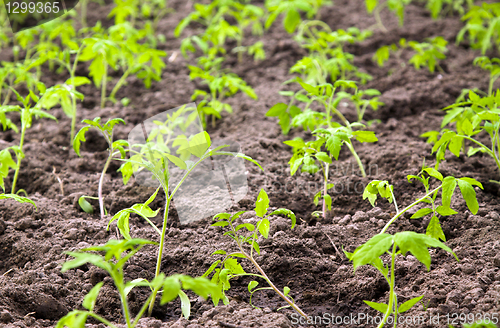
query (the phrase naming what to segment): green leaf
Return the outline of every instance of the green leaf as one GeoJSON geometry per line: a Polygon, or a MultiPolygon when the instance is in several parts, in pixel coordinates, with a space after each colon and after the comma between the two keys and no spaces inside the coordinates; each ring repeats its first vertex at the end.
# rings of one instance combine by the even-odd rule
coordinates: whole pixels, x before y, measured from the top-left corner
{"type": "Polygon", "coordinates": [[[459,213],[455,211],[449,207],[445,206],[439,206],[436,208],[436,212],[441,215],[443,216],[447,216],[456,214],[459,213]]]}
{"type": "Polygon", "coordinates": [[[398,309],[398,313],[403,313],[409,310],[410,309],[421,300],[424,296],[424,295],[417,297],[409,300],[400,305],[398,309]]]}
{"type": "Polygon", "coordinates": [[[228,258],[224,263],[224,267],[232,274],[244,274],[246,273],[242,267],[235,258],[228,258]]]}
{"type": "Polygon", "coordinates": [[[177,277],[173,276],[169,277],[167,277],[164,281],[163,286],[163,290],[162,294],[161,303],[162,305],[172,301],[177,298],[178,295],[181,290],[181,286],[179,281],[177,277]]]}
{"type": "Polygon", "coordinates": [[[15,194],[0,194],[0,200],[3,199],[12,199],[20,203],[28,203],[32,204],[35,208],[36,210],[36,205],[31,199],[24,197],[19,196],[15,194]]]}
{"type": "Polygon", "coordinates": [[[183,316],[187,319],[189,319],[190,315],[191,305],[190,301],[187,295],[181,290],[180,289],[178,294],[181,301],[181,308],[183,316]]]}
{"type": "Polygon", "coordinates": [[[186,170],[187,168],[187,166],[185,162],[181,159],[180,158],[170,154],[166,153],[163,154],[168,158],[169,162],[170,161],[173,163],[178,167],[183,170],[186,170]]]}
{"type": "Polygon", "coordinates": [[[416,219],[421,218],[433,212],[431,208],[424,208],[419,210],[416,213],[411,216],[411,219],[416,219]]]}
{"type": "Polygon", "coordinates": [[[247,287],[249,292],[253,292],[251,291],[258,286],[258,282],[256,281],[250,281],[248,285],[248,287],[247,287]]]}
{"type": "Polygon", "coordinates": [[[88,78],[79,76],[80,77],[69,78],[71,79],[66,80],[65,84],[70,85],[72,85],[76,87],[87,84],[90,84],[91,82],[88,78]]]}
{"type": "Polygon", "coordinates": [[[87,212],[85,213],[93,214],[94,211],[92,205],[86,200],[85,196],[81,196],[78,201],[79,206],[81,207],[83,211],[87,212]]]}
{"type": "Polygon", "coordinates": [[[301,21],[301,19],[300,15],[297,10],[293,9],[289,9],[283,21],[283,25],[284,25],[286,31],[290,34],[294,32],[301,21]]]}
{"type": "Polygon", "coordinates": [[[270,227],[270,223],[268,219],[264,219],[259,222],[258,227],[259,232],[261,233],[263,237],[267,239],[269,234],[270,227]]]}
{"type": "Polygon", "coordinates": [[[473,128],[471,123],[467,118],[465,119],[464,119],[461,125],[462,130],[463,130],[466,135],[469,136],[473,134],[473,128]]]}
{"type": "Polygon", "coordinates": [[[105,282],[100,282],[94,286],[84,298],[82,305],[85,308],[90,311],[93,311],[94,308],[96,303],[99,292],[104,283],[105,282]]]}
{"type": "Polygon", "coordinates": [[[267,194],[264,189],[261,189],[257,198],[255,210],[257,216],[263,218],[267,212],[269,205],[269,199],[267,194]]]}
{"type": "Polygon", "coordinates": [[[73,141],[73,147],[76,154],[80,157],[81,157],[80,153],[80,149],[81,143],[86,141],[85,134],[89,129],[91,127],[87,126],[79,130],[79,131],[75,136],[74,140],[73,141]]]}
{"type": "Polygon", "coordinates": [[[378,139],[373,131],[354,131],[353,134],[359,142],[370,142],[370,143],[379,141],[378,140],[378,139]]]}
{"type": "Polygon", "coordinates": [[[393,243],[393,236],[388,234],[377,234],[369,240],[364,244],[356,249],[350,258],[353,262],[354,270],[360,266],[364,265],[369,264],[375,261],[382,255],[387,252],[393,243]]]}
{"type": "Polygon", "coordinates": [[[433,168],[428,167],[423,170],[431,176],[441,181],[443,181],[443,177],[442,174],[435,169],[433,168]]]}
{"type": "Polygon", "coordinates": [[[329,194],[325,194],[323,197],[328,210],[331,210],[332,200],[330,195],[329,194]]]}
{"type": "Polygon", "coordinates": [[[284,103],[280,103],[276,104],[267,111],[266,116],[271,117],[279,116],[285,113],[288,107],[288,105],[284,103]]]}
{"type": "Polygon", "coordinates": [[[448,207],[450,207],[451,203],[451,199],[452,197],[457,184],[457,180],[453,177],[452,176],[448,176],[443,179],[442,188],[442,202],[443,206],[448,207]]]}
{"type": "Polygon", "coordinates": [[[387,304],[374,302],[366,301],[367,300],[363,301],[369,306],[374,309],[380,312],[385,314],[387,310],[388,306],[387,304]]]}
{"type": "Polygon", "coordinates": [[[280,208],[270,213],[269,216],[274,215],[284,215],[290,218],[292,222],[291,228],[292,230],[295,226],[296,222],[296,217],[294,213],[288,209],[280,208]]]}
{"type": "Polygon", "coordinates": [[[477,214],[479,207],[478,202],[476,198],[476,193],[472,185],[472,184],[467,181],[459,179],[457,180],[456,180],[460,189],[462,195],[469,209],[474,215],[477,214]]]}
{"type": "Polygon", "coordinates": [[[438,217],[434,215],[431,219],[426,230],[426,234],[431,237],[439,240],[440,239],[444,241],[446,241],[446,239],[440,223],[438,217]]]}
{"type": "Polygon", "coordinates": [[[332,162],[331,158],[324,152],[319,152],[315,154],[315,157],[319,160],[326,163],[331,164],[332,162]]]}

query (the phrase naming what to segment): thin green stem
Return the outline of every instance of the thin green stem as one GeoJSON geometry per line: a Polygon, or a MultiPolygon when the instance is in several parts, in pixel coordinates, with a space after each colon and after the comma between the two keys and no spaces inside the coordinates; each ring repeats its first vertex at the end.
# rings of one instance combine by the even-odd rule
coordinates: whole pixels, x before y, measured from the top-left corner
{"type": "Polygon", "coordinates": [[[253,264],[272,289],[284,300],[296,311],[302,316],[306,318],[308,317],[298,306],[281,292],[271,281],[263,270],[255,260],[245,252],[241,246],[240,244],[240,250],[245,257],[253,264]]]}
{"type": "Polygon", "coordinates": [[[148,308],[149,303],[150,305],[150,301],[153,297],[153,293],[156,297],[156,295],[159,290],[158,288],[154,290],[153,290],[152,294],[149,296],[143,305],[141,309],[136,316],[132,324],[132,327],[135,327],[140,319],[141,319],[145,312],[148,308]]]}
{"type": "MultiPolygon", "coordinates": [[[[15,194],[16,185],[18,178],[21,166],[22,156],[21,154],[17,154],[17,165],[14,176],[13,181],[11,193],[15,194]]],[[[26,124],[22,123],[21,133],[21,137],[20,141],[19,148],[22,154],[26,130],[27,129],[26,124]]],[[[28,114],[25,112],[29,110],[25,108],[24,107],[22,115],[21,120],[24,121],[23,116],[28,114]]]]}
{"type": "Polygon", "coordinates": [[[345,143],[351,152],[355,159],[358,165],[362,175],[362,177],[366,177],[366,173],[364,169],[364,167],[357,153],[354,148],[350,142],[347,142],[345,143]]]}
{"type": "Polygon", "coordinates": [[[327,217],[327,208],[325,196],[326,196],[328,192],[328,187],[327,189],[328,183],[329,165],[328,163],[325,163],[324,177],[324,181],[323,200],[323,217],[326,221],[327,217]]]}
{"type": "Polygon", "coordinates": [[[379,234],[381,234],[385,233],[390,225],[398,218],[407,211],[430,196],[431,195],[438,190],[442,188],[442,185],[438,187],[427,193],[421,198],[417,200],[413,203],[408,206],[400,212],[399,212],[387,223],[379,234]]]}
{"type": "Polygon", "coordinates": [[[99,203],[100,207],[101,218],[103,221],[105,217],[104,204],[104,199],[102,193],[105,175],[113,156],[113,150],[110,144],[109,154],[107,160],[105,164],[99,181],[98,192],[99,203]]]}
{"type": "Polygon", "coordinates": [[[382,321],[378,326],[378,328],[382,328],[385,324],[388,318],[393,311],[394,295],[394,288],[395,276],[394,272],[395,262],[395,255],[396,245],[393,245],[393,249],[391,257],[391,271],[390,288],[390,292],[388,306],[386,312],[382,321]]]}
{"type": "MultiPolygon", "coordinates": [[[[168,195],[168,186],[167,189],[164,189],[165,192],[166,202],[164,213],[163,227],[161,233],[160,244],[158,254],[155,276],[156,278],[160,273],[162,256],[165,243],[165,239],[168,219],[168,215],[170,203],[170,199],[168,195]]],[[[150,299],[148,314],[151,315],[156,297],[157,291],[153,291],[151,301],[150,299]]]]}
{"type": "Polygon", "coordinates": [[[128,68],[117,83],[110,94],[109,98],[113,100],[115,100],[115,96],[117,92],[122,86],[125,82],[126,79],[129,75],[131,71],[131,68],[128,68]]]}
{"type": "Polygon", "coordinates": [[[101,82],[102,83],[101,88],[101,108],[104,108],[106,100],[106,93],[107,77],[107,73],[108,65],[106,61],[105,56],[103,56],[104,58],[104,73],[103,78],[101,82]]]}

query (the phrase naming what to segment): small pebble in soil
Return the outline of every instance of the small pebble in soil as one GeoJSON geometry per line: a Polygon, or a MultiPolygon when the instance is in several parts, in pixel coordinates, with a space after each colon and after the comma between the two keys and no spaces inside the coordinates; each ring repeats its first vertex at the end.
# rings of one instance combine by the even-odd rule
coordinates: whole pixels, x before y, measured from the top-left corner
{"type": "Polygon", "coordinates": [[[0,314],[0,322],[7,323],[11,322],[13,318],[12,319],[12,315],[9,312],[5,311],[1,313],[0,314]]]}

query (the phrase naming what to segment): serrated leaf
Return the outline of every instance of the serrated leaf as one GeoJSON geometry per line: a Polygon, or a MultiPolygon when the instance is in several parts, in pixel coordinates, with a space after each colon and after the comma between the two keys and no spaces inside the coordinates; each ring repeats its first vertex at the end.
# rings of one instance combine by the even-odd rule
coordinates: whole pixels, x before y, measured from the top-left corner
{"type": "Polygon", "coordinates": [[[426,230],[426,234],[431,237],[439,240],[440,239],[444,241],[446,241],[446,239],[440,223],[438,218],[434,215],[431,219],[426,230]]]}
{"type": "Polygon", "coordinates": [[[460,189],[462,196],[466,202],[467,205],[469,209],[474,215],[478,213],[479,205],[476,197],[476,193],[472,185],[467,181],[459,179],[456,180],[460,189]]]}

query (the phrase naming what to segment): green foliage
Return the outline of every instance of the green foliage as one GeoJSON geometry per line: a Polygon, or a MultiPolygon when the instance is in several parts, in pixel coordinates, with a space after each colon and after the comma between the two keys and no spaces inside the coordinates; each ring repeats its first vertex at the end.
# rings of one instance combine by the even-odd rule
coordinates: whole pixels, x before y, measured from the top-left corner
{"type": "Polygon", "coordinates": [[[474,179],[466,177],[461,178],[457,178],[450,176],[443,177],[436,169],[428,167],[424,166],[418,175],[408,175],[407,178],[411,184],[414,179],[423,184],[425,191],[425,195],[419,198],[400,212],[394,195],[393,186],[386,181],[375,180],[369,183],[366,187],[363,194],[363,199],[368,199],[373,207],[374,206],[378,196],[387,199],[390,203],[394,203],[396,211],[395,216],[386,224],[381,233],[385,233],[391,224],[409,210],[420,203],[425,203],[429,205],[416,211],[411,217],[411,219],[419,219],[428,216],[432,217],[427,227],[426,235],[435,239],[445,241],[446,239],[440,223],[438,215],[442,217],[459,213],[451,208],[451,200],[457,186],[470,211],[475,215],[478,211],[479,207],[474,186],[484,189],[482,184],[474,179]],[[438,200],[439,194],[441,197],[441,205],[438,205],[438,200]],[[432,182],[432,188],[430,178],[432,177],[438,184],[432,182]]]}
{"type": "Polygon", "coordinates": [[[354,55],[344,51],[344,45],[363,41],[372,34],[369,30],[361,31],[355,27],[351,27],[346,30],[339,29],[335,31],[331,31],[330,27],[322,21],[304,21],[300,26],[295,37],[296,41],[304,48],[308,50],[309,54],[298,61],[290,70],[291,73],[298,73],[306,83],[316,85],[326,83],[329,78],[331,81],[351,79],[359,79],[363,84],[372,79],[370,75],[361,71],[353,63],[354,55]]]}
{"type": "Polygon", "coordinates": [[[408,62],[413,65],[418,70],[422,67],[427,67],[432,74],[437,69],[442,72],[443,70],[439,65],[439,61],[446,59],[447,46],[448,42],[441,36],[434,37],[426,39],[427,42],[423,42],[411,41],[407,42],[406,39],[400,39],[399,46],[395,44],[384,46],[378,49],[372,59],[377,62],[378,65],[382,67],[389,58],[391,53],[395,53],[398,58],[400,57],[400,51],[409,47],[415,52],[408,62]]]}
{"type": "Polygon", "coordinates": [[[482,97],[472,91],[469,91],[469,100],[451,105],[443,109],[446,113],[441,124],[442,131],[429,131],[420,136],[428,138],[427,142],[434,144],[431,152],[436,153],[437,164],[436,162],[436,169],[445,158],[446,149],[459,158],[461,152],[471,156],[479,152],[486,153],[494,159],[500,170],[500,160],[499,156],[500,138],[499,134],[500,126],[500,90],[490,96],[482,97]],[[489,141],[487,145],[480,141],[483,135],[488,136],[489,141]]]}
{"type": "Polygon", "coordinates": [[[284,134],[288,133],[290,127],[301,127],[305,130],[310,130],[317,139],[308,145],[299,144],[289,141],[288,145],[298,149],[305,147],[303,151],[294,155],[290,163],[291,167],[297,166],[291,172],[295,172],[301,164],[305,164],[307,172],[314,173],[318,171],[317,166],[312,165],[313,161],[309,155],[304,155],[307,159],[299,160],[299,154],[307,154],[314,151],[306,149],[312,148],[317,152],[321,152],[321,148],[324,144],[330,153],[330,157],[337,159],[341,146],[345,144],[354,156],[359,166],[362,175],[366,176],[363,165],[353,147],[352,137],[360,142],[374,142],[378,140],[372,131],[354,130],[356,128],[365,128],[362,123],[350,123],[338,109],[339,102],[350,95],[345,92],[336,92],[338,88],[348,89],[354,89],[354,95],[360,103],[356,82],[350,81],[337,81],[334,85],[327,83],[316,86],[303,82],[300,78],[296,80],[304,88],[296,93],[281,93],[293,97],[288,105],[283,103],[275,104],[265,115],[279,117],[279,123],[284,134]],[[295,99],[306,104],[304,110],[294,105],[295,99]],[[310,108],[313,104],[317,104],[323,111],[315,111],[310,108]],[[334,117],[338,118],[339,122],[334,121],[334,117]]]}
{"type": "MultiPolygon", "coordinates": [[[[63,263],[62,272],[79,267],[84,264],[89,263],[107,272],[113,280],[119,295],[127,328],[135,328],[139,320],[144,314],[150,301],[154,301],[157,292],[162,292],[160,304],[163,305],[174,300],[179,297],[181,301],[182,312],[187,320],[190,315],[190,302],[183,290],[189,290],[206,299],[209,295],[217,295],[218,291],[215,285],[203,277],[195,278],[186,275],[176,274],[166,277],[163,273],[157,276],[151,281],[140,279],[125,282],[124,273],[124,267],[127,261],[131,258],[144,246],[156,244],[150,241],[142,239],[120,240],[113,239],[101,246],[92,246],[84,249],[79,252],[66,252],[75,259],[63,263]],[[134,319],[132,318],[129,308],[127,297],[131,290],[137,287],[148,287],[152,292],[134,319]],[[99,256],[96,252],[105,254],[99,256]]],[[[82,328],[90,316],[109,327],[117,327],[93,311],[98,299],[99,294],[103,281],[94,286],[84,298],[82,305],[85,310],[73,310],[58,321],[56,328],[82,328]]]]}
{"type": "MultiPolygon", "coordinates": [[[[104,166],[99,182],[98,193],[98,197],[100,208],[101,218],[104,219],[105,214],[104,199],[102,192],[105,175],[111,161],[115,156],[120,155],[120,159],[124,159],[126,155],[126,147],[128,146],[128,142],[124,140],[119,140],[113,141],[113,130],[116,125],[121,123],[125,124],[124,120],[120,118],[109,119],[106,123],[101,124],[101,117],[97,117],[92,120],[83,120],[82,122],[87,124],[86,126],[82,127],[76,135],[73,141],[73,148],[76,154],[81,157],[80,152],[81,143],[86,141],[85,134],[90,129],[95,129],[99,131],[106,141],[108,145],[108,157],[104,166]]],[[[82,209],[87,213],[91,212],[91,206],[89,209],[90,204],[85,200],[80,198],[79,203],[82,209]]]]}
{"type": "Polygon", "coordinates": [[[140,43],[147,35],[147,30],[136,30],[128,21],[120,24],[112,26],[106,32],[101,26],[97,25],[93,28],[93,35],[82,40],[82,48],[79,61],[90,61],[89,74],[91,76],[96,87],[101,87],[101,107],[104,107],[107,99],[106,94],[109,67],[116,71],[121,68],[123,72],[123,74],[114,87],[109,96],[109,100],[116,102],[115,95],[125,82],[126,78],[131,74],[135,74],[137,78],[143,80],[146,88],[150,87],[153,80],[158,81],[161,79],[161,72],[166,65],[161,58],[167,56],[164,51],[157,50],[151,47],[146,43],[140,43]]]}
{"type": "MultiPolygon", "coordinates": [[[[146,220],[160,234],[160,244],[155,276],[159,276],[160,272],[162,256],[167,231],[168,211],[171,203],[177,191],[191,172],[204,160],[218,156],[233,156],[245,159],[257,165],[262,169],[256,161],[246,155],[239,153],[235,154],[223,150],[229,145],[222,145],[212,149],[210,136],[204,131],[194,135],[174,134],[174,129],[178,127],[184,132],[195,121],[198,112],[192,107],[182,106],[173,113],[168,115],[166,122],[154,121],[158,127],[152,129],[143,144],[141,143],[131,145],[129,150],[131,157],[119,168],[123,175],[124,183],[127,183],[132,175],[140,170],[146,170],[150,172],[153,179],[160,185],[155,193],[143,204],[137,204],[116,214],[111,221],[117,220],[117,224],[121,233],[126,239],[130,239],[129,217],[132,213],[137,214],[146,220]],[[148,206],[155,198],[161,187],[165,196],[165,203],[162,228],[158,228],[148,219],[157,215],[158,211],[153,210],[148,206]],[[183,178],[174,185],[170,185],[172,170],[181,171],[183,178]]],[[[153,310],[154,302],[150,302],[149,313],[153,310]]]]}
{"type": "Polygon", "coordinates": [[[308,19],[314,18],[319,19],[319,9],[324,6],[328,6],[333,4],[333,2],[329,0],[287,0],[283,1],[279,0],[265,0],[265,6],[269,13],[265,23],[265,28],[269,29],[277,18],[281,15],[283,15],[283,26],[288,33],[293,34],[302,22],[301,13],[303,11],[308,19]]]}
{"type": "MultiPolygon", "coordinates": [[[[211,255],[223,255],[223,260],[216,260],[202,276],[207,277],[213,273],[212,280],[218,287],[220,297],[212,298],[215,306],[221,299],[226,306],[229,302],[225,292],[231,288],[230,280],[240,276],[255,276],[264,279],[271,288],[263,288],[257,289],[273,289],[293,308],[303,316],[303,313],[288,295],[290,289],[286,287],[283,294],[277,289],[264,272],[254,258],[254,251],[260,255],[260,248],[257,240],[260,236],[266,239],[269,237],[270,224],[269,217],[276,215],[284,215],[291,219],[291,228],[293,229],[296,223],[296,217],[292,211],[282,208],[273,211],[268,214],[269,204],[269,199],[267,193],[261,188],[255,204],[255,214],[259,219],[255,224],[247,223],[238,223],[237,219],[247,211],[240,211],[233,214],[225,213],[221,213],[214,216],[213,220],[217,221],[211,225],[217,227],[221,227],[228,231],[223,234],[234,240],[238,248],[237,252],[230,253],[224,250],[217,250],[211,255]],[[244,258],[251,262],[260,274],[246,273],[238,262],[238,258],[244,258]]],[[[249,283],[248,290],[252,295],[256,290],[251,291],[259,284],[255,280],[249,283]]]]}
{"type": "MultiPolygon", "coordinates": [[[[0,159],[1,166],[0,167],[0,186],[4,187],[3,179],[7,177],[9,167],[15,169],[15,174],[12,183],[12,194],[16,194],[16,186],[21,166],[21,162],[24,157],[23,149],[26,132],[32,125],[33,119],[44,118],[52,119],[57,121],[57,119],[42,109],[41,103],[39,102],[40,98],[34,92],[30,90],[28,95],[23,98],[17,91],[12,88],[9,89],[16,95],[18,102],[22,104],[22,106],[17,105],[13,106],[6,105],[0,106],[0,123],[5,128],[7,126],[12,126],[12,122],[7,120],[5,114],[11,112],[20,112],[21,128],[21,133],[19,146],[14,147],[10,147],[1,152],[3,155],[0,159]],[[12,165],[12,158],[10,154],[9,149],[13,151],[16,154],[17,162],[15,166],[12,165]]],[[[43,92],[45,87],[42,83],[38,85],[43,92]]],[[[15,129],[17,132],[17,127],[15,129]]]]}
{"type": "Polygon", "coordinates": [[[490,321],[492,320],[488,319],[484,319],[486,320],[481,320],[473,323],[471,324],[466,324],[466,323],[462,326],[465,328],[497,328],[497,325],[490,321]]]}
{"type": "Polygon", "coordinates": [[[185,38],[182,42],[181,47],[181,52],[187,57],[187,51],[196,52],[195,44],[207,55],[212,58],[220,54],[224,55],[226,52],[225,48],[226,40],[236,40],[236,47],[232,48],[232,52],[238,53],[238,60],[242,63],[244,51],[253,56],[255,60],[260,60],[265,58],[265,54],[262,42],[259,41],[252,45],[247,46],[243,46],[243,42],[245,37],[245,30],[251,27],[252,35],[263,35],[262,19],[264,15],[264,10],[258,6],[233,0],[215,0],[205,5],[198,3],[193,6],[195,10],[186,17],[179,23],[174,32],[175,37],[179,37],[183,30],[192,22],[197,22],[206,27],[202,33],[185,38]],[[227,21],[235,21],[237,25],[232,25],[227,21]]]}
{"type": "Polygon", "coordinates": [[[225,100],[240,91],[253,99],[258,98],[252,87],[248,86],[244,80],[234,73],[228,73],[220,68],[224,59],[220,57],[212,60],[207,57],[200,58],[198,66],[188,65],[190,72],[190,79],[193,80],[198,78],[202,80],[202,84],[207,85],[209,90],[208,92],[204,90],[196,89],[190,99],[195,100],[201,97],[202,99],[198,104],[198,111],[205,128],[208,123],[208,116],[212,115],[212,126],[215,127],[215,118],[221,118],[221,114],[224,110],[229,113],[233,112],[232,107],[225,100]]]}
{"type": "Polygon", "coordinates": [[[365,303],[374,309],[384,314],[384,317],[379,327],[383,327],[390,315],[394,314],[395,318],[399,314],[407,311],[421,300],[424,296],[420,296],[409,300],[398,306],[398,298],[395,292],[395,260],[398,255],[406,256],[407,253],[411,253],[417,260],[426,266],[427,270],[430,270],[431,260],[431,256],[429,252],[430,247],[440,248],[452,254],[458,260],[458,258],[450,248],[438,240],[429,236],[409,231],[403,231],[393,235],[382,233],[374,236],[364,244],[356,248],[352,254],[344,251],[349,260],[353,262],[354,270],[363,265],[370,265],[377,269],[384,277],[390,287],[388,304],[365,301],[365,303]],[[385,254],[389,254],[391,260],[390,265],[385,265],[382,258],[385,254]]]}
{"type": "Polygon", "coordinates": [[[479,66],[490,73],[488,92],[488,96],[492,96],[493,92],[493,86],[495,82],[500,76],[500,58],[493,58],[491,59],[485,56],[479,56],[481,57],[476,57],[473,62],[474,65],[479,66]]]}
{"type": "Polygon", "coordinates": [[[461,19],[467,23],[461,30],[457,36],[456,41],[457,43],[464,42],[466,32],[468,35],[468,40],[472,48],[477,49],[481,49],[482,54],[485,54],[487,50],[494,48],[498,51],[500,50],[500,3],[492,3],[482,2],[481,6],[474,5],[470,9],[461,19]]]}
{"type": "MultiPolygon", "coordinates": [[[[7,194],[4,193],[0,194],[0,200],[3,199],[12,199],[20,203],[27,203],[32,204],[35,208],[36,210],[36,204],[30,199],[26,197],[22,197],[15,194],[7,194]]],[[[1,165],[1,161],[0,163],[1,165]]]]}

